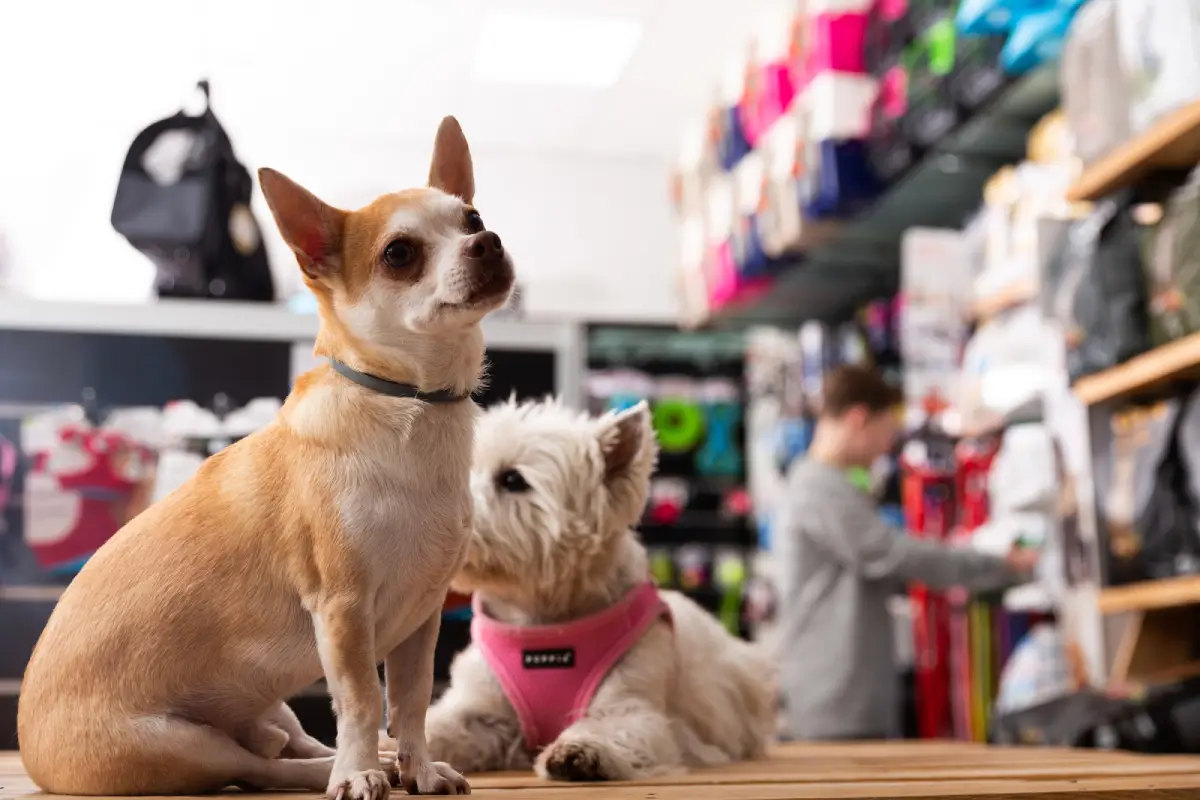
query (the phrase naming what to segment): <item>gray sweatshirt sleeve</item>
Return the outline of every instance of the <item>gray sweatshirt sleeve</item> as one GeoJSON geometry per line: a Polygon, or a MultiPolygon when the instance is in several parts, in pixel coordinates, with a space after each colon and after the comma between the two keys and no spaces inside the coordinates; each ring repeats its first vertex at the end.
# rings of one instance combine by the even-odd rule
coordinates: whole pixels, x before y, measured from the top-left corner
{"type": "Polygon", "coordinates": [[[873,503],[840,475],[833,480],[821,480],[820,485],[794,486],[790,512],[787,516],[794,533],[808,538],[813,546],[866,579],[893,582],[919,582],[934,588],[961,586],[973,591],[998,589],[1018,582],[1020,577],[1009,569],[1004,559],[970,550],[953,548],[931,540],[916,538],[889,526],[879,517],[873,503]]]}

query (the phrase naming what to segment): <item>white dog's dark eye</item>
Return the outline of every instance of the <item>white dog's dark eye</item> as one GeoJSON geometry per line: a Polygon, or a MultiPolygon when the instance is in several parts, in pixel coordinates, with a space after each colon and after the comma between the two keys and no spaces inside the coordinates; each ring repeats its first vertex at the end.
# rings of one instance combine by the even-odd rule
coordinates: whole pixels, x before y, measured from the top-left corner
{"type": "Polygon", "coordinates": [[[524,477],[518,470],[509,468],[499,472],[496,479],[498,487],[505,491],[512,493],[521,493],[531,489],[524,477]]]}
{"type": "Polygon", "coordinates": [[[409,266],[415,261],[418,254],[418,248],[411,242],[404,239],[398,239],[388,244],[383,253],[383,260],[390,267],[394,269],[403,269],[409,266]]]}
{"type": "Polygon", "coordinates": [[[481,216],[476,210],[469,210],[465,218],[467,230],[471,233],[478,233],[486,229],[481,216]]]}

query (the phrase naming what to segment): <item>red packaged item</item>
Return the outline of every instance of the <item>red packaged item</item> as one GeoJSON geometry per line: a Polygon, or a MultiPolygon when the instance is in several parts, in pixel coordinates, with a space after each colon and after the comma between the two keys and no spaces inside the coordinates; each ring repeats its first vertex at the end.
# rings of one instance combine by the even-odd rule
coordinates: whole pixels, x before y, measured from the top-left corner
{"type": "Polygon", "coordinates": [[[24,486],[24,538],[40,567],[53,574],[73,574],[102,545],[148,503],[155,452],[123,432],[90,426],[86,421],[61,413],[36,421],[23,435],[23,445],[32,462],[24,486]]]}
{"type": "MultiPolygon", "coordinates": [[[[918,732],[920,738],[951,738],[954,730],[950,694],[951,676],[950,653],[950,606],[944,594],[914,583],[909,590],[913,619],[914,661],[918,732]]],[[[912,534],[923,538],[946,539],[952,530],[955,518],[955,473],[946,459],[926,457],[917,459],[903,458],[902,499],[907,527],[912,534]]]]}

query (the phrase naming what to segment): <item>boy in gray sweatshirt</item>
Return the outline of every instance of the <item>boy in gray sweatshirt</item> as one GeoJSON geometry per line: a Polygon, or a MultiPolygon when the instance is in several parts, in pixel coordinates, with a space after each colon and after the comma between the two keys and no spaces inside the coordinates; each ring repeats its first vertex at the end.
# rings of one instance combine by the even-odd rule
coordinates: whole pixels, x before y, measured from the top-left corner
{"type": "Polygon", "coordinates": [[[809,452],[789,469],[785,503],[775,531],[781,578],[779,611],[781,686],[789,735],[798,739],[877,739],[898,737],[900,712],[893,625],[887,601],[913,581],[937,589],[958,586],[982,592],[1027,580],[1036,562],[1037,552],[1014,549],[1005,559],[949,546],[893,529],[879,517],[874,499],[853,485],[846,472],[853,468],[867,468],[892,450],[898,433],[894,411],[900,395],[871,369],[843,366],[825,377],[820,413],[809,452]]]}

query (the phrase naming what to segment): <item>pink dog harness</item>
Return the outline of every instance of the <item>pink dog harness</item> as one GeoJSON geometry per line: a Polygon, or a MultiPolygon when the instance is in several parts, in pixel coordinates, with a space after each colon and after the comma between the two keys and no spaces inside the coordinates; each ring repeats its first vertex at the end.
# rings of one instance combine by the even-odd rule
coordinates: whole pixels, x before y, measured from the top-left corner
{"type": "Polygon", "coordinates": [[[661,616],[670,620],[669,610],[653,582],[648,581],[629,593],[617,604],[596,614],[568,623],[557,625],[520,626],[503,624],[487,617],[477,595],[473,601],[472,640],[480,649],[517,714],[527,747],[535,752],[553,742],[564,729],[584,715],[596,691],[615,663],[628,652],[661,616]]]}

